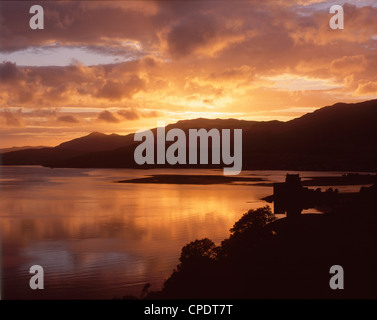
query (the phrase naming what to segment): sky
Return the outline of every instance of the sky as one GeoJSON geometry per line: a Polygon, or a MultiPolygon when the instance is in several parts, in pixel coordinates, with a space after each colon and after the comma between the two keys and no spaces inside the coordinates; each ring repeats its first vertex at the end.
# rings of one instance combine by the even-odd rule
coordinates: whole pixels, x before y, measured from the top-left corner
{"type": "Polygon", "coordinates": [[[358,102],[377,98],[377,1],[265,0],[203,1],[0,1],[0,148],[30,145],[54,146],[62,142],[96,131],[107,133],[128,134],[139,129],[156,127],[158,120],[168,124],[184,119],[205,118],[233,118],[263,121],[276,119],[286,121],[325,106],[340,102],[358,102]],[[32,30],[28,23],[32,15],[28,12],[32,4],[40,4],[44,10],[44,30],[32,30]],[[332,15],[329,8],[336,4],[342,5],[344,10],[344,29],[332,30],[328,24],[332,15]]]}

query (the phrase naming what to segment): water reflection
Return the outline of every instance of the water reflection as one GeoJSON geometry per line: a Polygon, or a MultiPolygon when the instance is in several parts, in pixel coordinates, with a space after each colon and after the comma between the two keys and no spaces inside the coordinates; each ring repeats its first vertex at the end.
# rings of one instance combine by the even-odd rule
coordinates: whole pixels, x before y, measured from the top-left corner
{"type": "MultiPolygon", "coordinates": [[[[1,167],[0,193],[0,225],[3,247],[3,298],[13,299],[48,298],[113,298],[131,294],[139,296],[145,283],[150,282],[153,290],[158,290],[164,279],[168,277],[177,264],[182,246],[193,240],[207,237],[218,243],[228,236],[231,227],[247,210],[264,206],[265,202],[259,199],[272,193],[271,186],[216,185],[118,184],[113,181],[151,174],[177,173],[177,170],[110,170],[52,169],[37,167],[1,167]],[[30,277],[28,270],[34,263],[43,266],[45,273],[45,290],[32,291],[28,285],[30,277]]],[[[287,173],[263,171],[251,174],[274,181],[282,181],[287,173]]],[[[179,170],[179,174],[219,174],[215,171],[179,170]]],[[[245,171],[244,176],[252,173],[245,171]]]]}
{"type": "Polygon", "coordinates": [[[144,284],[151,281],[154,290],[159,288],[164,278],[168,277],[177,263],[181,247],[188,242],[197,238],[209,237],[218,242],[225,238],[231,225],[249,208],[264,203],[258,199],[266,194],[266,187],[257,187],[252,192],[243,186],[214,185],[210,186],[181,185],[117,184],[114,180],[137,176],[135,171],[51,169],[30,167],[14,168],[2,168],[1,198],[0,202],[4,279],[3,284],[4,298],[111,298],[131,294],[139,295],[144,284]],[[45,291],[34,291],[28,290],[29,269],[32,264],[39,264],[45,268],[45,291]]]}

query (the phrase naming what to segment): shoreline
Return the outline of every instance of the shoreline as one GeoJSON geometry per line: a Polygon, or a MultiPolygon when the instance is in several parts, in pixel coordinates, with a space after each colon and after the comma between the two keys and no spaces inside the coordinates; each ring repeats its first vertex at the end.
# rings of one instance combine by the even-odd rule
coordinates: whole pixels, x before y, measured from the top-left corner
{"type": "Polygon", "coordinates": [[[137,178],[125,180],[115,181],[118,183],[135,183],[170,184],[187,184],[202,185],[225,184],[230,184],[234,182],[257,182],[266,181],[266,179],[259,178],[241,177],[234,177],[219,175],[186,175],[164,174],[159,174],[157,175],[153,175],[141,178],[137,178]]]}
{"type": "MultiPolygon", "coordinates": [[[[267,186],[272,187],[274,183],[262,178],[231,176],[217,175],[203,175],[173,174],[156,174],[138,178],[114,181],[117,183],[154,184],[176,184],[203,185],[226,184],[231,184],[236,182],[239,185],[267,186]]],[[[302,180],[302,186],[320,186],[324,187],[329,186],[345,186],[368,185],[372,185],[377,178],[377,175],[369,174],[350,174],[344,175],[330,177],[309,177],[308,180],[302,180]]]]}

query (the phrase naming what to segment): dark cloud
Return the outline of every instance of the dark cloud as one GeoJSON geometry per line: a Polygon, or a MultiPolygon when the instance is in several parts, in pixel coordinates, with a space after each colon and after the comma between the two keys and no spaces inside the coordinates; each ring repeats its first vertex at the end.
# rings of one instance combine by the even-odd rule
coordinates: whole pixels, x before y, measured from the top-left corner
{"type": "Polygon", "coordinates": [[[1,50],[8,51],[21,50],[31,46],[38,46],[54,42],[67,45],[101,45],[119,46],[120,49],[123,45],[115,39],[137,39],[147,43],[147,39],[153,43],[158,40],[157,36],[153,36],[155,31],[169,21],[157,17],[153,19],[153,3],[144,10],[140,9],[140,4],[130,2],[124,5],[109,2],[69,1],[47,1],[43,2],[45,26],[43,32],[37,32],[29,27],[29,21],[31,17],[29,13],[30,4],[26,1],[9,1],[4,4],[3,0],[0,4],[0,28],[1,50]]]}
{"type": "Polygon", "coordinates": [[[131,75],[127,81],[123,82],[115,81],[111,80],[107,80],[104,86],[99,91],[96,96],[100,98],[105,98],[109,100],[120,100],[125,97],[130,98],[139,91],[145,89],[145,82],[139,76],[135,75],[131,75]]]}
{"type": "Polygon", "coordinates": [[[65,96],[69,91],[69,84],[62,84],[55,87],[49,88],[47,89],[45,94],[44,97],[49,100],[56,101],[61,101],[65,100],[65,96]]]}
{"type": "Polygon", "coordinates": [[[139,113],[134,109],[131,109],[127,110],[122,110],[118,111],[118,114],[123,118],[127,120],[136,120],[140,118],[139,113]]]}
{"type": "Polygon", "coordinates": [[[249,118],[255,115],[271,115],[270,110],[284,110],[290,107],[315,107],[331,104],[339,100],[346,102],[376,94],[377,46],[377,7],[363,6],[361,1],[345,4],[345,30],[334,31],[329,28],[329,13],[326,7],[333,5],[329,1],[305,0],[293,1],[253,1],[43,1],[45,12],[45,29],[34,31],[28,26],[30,2],[12,1],[0,1],[0,51],[8,60],[15,61],[23,52],[16,50],[26,49],[30,52],[54,52],[53,59],[58,59],[66,48],[79,48],[77,60],[83,50],[98,54],[99,64],[102,57],[115,56],[130,59],[126,62],[103,65],[86,66],[83,58],[83,63],[75,62],[68,66],[22,66],[9,62],[0,63],[0,101],[1,125],[25,128],[13,128],[12,132],[22,133],[37,127],[41,137],[52,131],[56,137],[57,120],[67,124],[65,132],[75,128],[74,119],[96,119],[100,121],[79,121],[80,130],[92,131],[101,125],[106,129],[124,120],[136,121],[132,127],[137,128],[142,123],[154,123],[153,119],[143,119],[162,115],[169,121],[180,119],[203,112],[229,114],[242,114],[249,118]],[[313,81],[335,84],[339,87],[313,92],[304,85],[313,81]],[[275,86],[278,82],[296,81],[302,90],[295,92],[293,84],[289,91],[275,86]],[[61,109],[72,110],[73,118],[61,113],[61,109]],[[57,113],[48,114],[48,107],[57,107],[57,113]],[[22,107],[23,113],[13,111],[22,107]],[[122,105],[128,106],[117,112],[122,105]],[[73,108],[80,109],[78,114],[73,108]]]}
{"type": "Polygon", "coordinates": [[[167,41],[169,52],[175,57],[181,57],[186,56],[192,53],[197,49],[208,45],[217,37],[217,29],[215,23],[211,17],[200,15],[196,16],[181,20],[178,24],[173,27],[167,36],[167,41]]]}
{"type": "Polygon", "coordinates": [[[25,103],[29,103],[33,101],[34,97],[34,92],[32,90],[28,89],[21,89],[18,94],[18,102],[23,104],[25,103]]]}
{"type": "Polygon", "coordinates": [[[98,120],[110,123],[117,123],[121,121],[116,117],[109,111],[106,110],[99,113],[97,118],[98,120]]]}
{"type": "Polygon", "coordinates": [[[126,96],[126,89],[125,87],[122,83],[110,80],[107,80],[105,84],[102,89],[98,92],[97,96],[100,98],[105,98],[111,100],[119,100],[126,96]]]}
{"type": "Polygon", "coordinates": [[[117,113],[123,118],[127,120],[137,120],[140,118],[152,118],[160,116],[158,112],[154,110],[150,111],[139,111],[134,108],[129,108],[131,109],[123,109],[118,111],[117,113]]]}
{"type": "Polygon", "coordinates": [[[70,115],[64,115],[59,117],[58,116],[57,121],[69,123],[79,123],[79,122],[74,116],[70,115]]]}
{"type": "Polygon", "coordinates": [[[102,67],[88,67],[84,65],[77,64],[73,64],[68,66],[55,66],[33,67],[28,67],[27,69],[29,80],[35,82],[40,82],[42,85],[54,88],[60,86],[65,86],[69,83],[81,84],[88,82],[93,81],[93,75],[101,72],[102,67]]]}
{"type": "Polygon", "coordinates": [[[15,63],[8,62],[4,62],[0,64],[0,81],[3,82],[15,81],[16,80],[19,78],[19,72],[17,67],[15,63]]]}

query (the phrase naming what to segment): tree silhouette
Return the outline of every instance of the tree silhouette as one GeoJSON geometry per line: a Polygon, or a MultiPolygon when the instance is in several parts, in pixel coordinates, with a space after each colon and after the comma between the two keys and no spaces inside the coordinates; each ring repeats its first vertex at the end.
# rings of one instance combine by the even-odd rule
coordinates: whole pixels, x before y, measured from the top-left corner
{"type": "Polygon", "coordinates": [[[209,238],[203,238],[205,239],[197,240],[193,241],[183,247],[181,252],[180,261],[181,262],[178,266],[178,270],[187,265],[198,264],[202,265],[210,262],[216,258],[217,254],[217,248],[215,244],[209,238]]]}
{"type": "Polygon", "coordinates": [[[219,256],[223,258],[231,256],[238,256],[242,259],[245,255],[249,255],[252,250],[263,240],[269,239],[274,236],[273,230],[268,230],[264,227],[270,223],[276,220],[276,219],[269,206],[250,210],[241,217],[233,226],[230,230],[231,233],[229,238],[222,241],[219,251],[219,256]]]}
{"type": "Polygon", "coordinates": [[[267,224],[274,221],[276,219],[269,206],[264,206],[266,207],[259,208],[255,210],[250,210],[241,217],[234,225],[230,230],[232,236],[236,236],[241,234],[247,231],[253,230],[254,231],[260,230],[267,224]]]}

